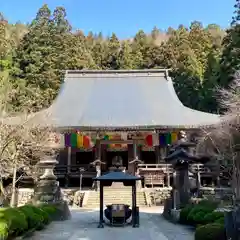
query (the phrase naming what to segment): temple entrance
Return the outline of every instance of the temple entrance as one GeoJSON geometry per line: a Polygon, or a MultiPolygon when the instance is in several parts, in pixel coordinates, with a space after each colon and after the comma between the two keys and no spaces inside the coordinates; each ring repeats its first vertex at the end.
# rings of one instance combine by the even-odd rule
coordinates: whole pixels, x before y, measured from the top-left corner
{"type": "Polygon", "coordinates": [[[156,155],[154,151],[142,151],[141,154],[140,159],[146,164],[155,164],[156,162],[156,155]]]}
{"type": "Polygon", "coordinates": [[[106,161],[107,167],[106,165],[107,169],[108,169],[113,166],[117,164],[116,163],[120,165],[121,166],[126,167],[126,171],[128,167],[128,152],[126,151],[107,151],[106,154],[106,161]]]}

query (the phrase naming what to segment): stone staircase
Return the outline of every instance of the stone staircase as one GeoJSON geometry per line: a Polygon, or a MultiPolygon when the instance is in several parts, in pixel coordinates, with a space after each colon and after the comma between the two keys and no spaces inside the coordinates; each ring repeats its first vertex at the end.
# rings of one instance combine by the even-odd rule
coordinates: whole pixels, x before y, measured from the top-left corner
{"type": "MultiPolygon", "coordinates": [[[[115,204],[127,204],[131,206],[132,204],[132,188],[130,187],[123,187],[117,186],[113,187],[104,187],[104,209],[106,205],[115,204]]],[[[84,207],[91,208],[99,208],[100,201],[99,196],[99,191],[90,191],[87,196],[86,203],[84,207]]],[[[147,205],[146,196],[145,197],[145,192],[139,189],[138,191],[137,189],[137,206],[143,206],[147,205]]]]}

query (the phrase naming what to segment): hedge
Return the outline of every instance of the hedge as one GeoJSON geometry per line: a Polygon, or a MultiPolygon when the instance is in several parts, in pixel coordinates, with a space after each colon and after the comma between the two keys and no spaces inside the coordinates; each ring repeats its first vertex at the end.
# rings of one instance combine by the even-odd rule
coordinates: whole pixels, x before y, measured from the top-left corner
{"type": "Polygon", "coordinates": [[[226,239],[224,225],[224,214],[225,213],[213,211],[217,208],[217,203],[215,202],[207,201],[203,201],[196,204],[190,204],[181,209],[179,222],[182,224],[192,225],[192,226],[196,227],[195,240],[205,239],[208,240],[213,240],[217,239],[224,240],[226,239]]]}
{"type": "Polygon", "coordinates": [[[195,236],[195,240],[226,240],[226,236],[225,232],[224,225],[217,223],[212,223],[208,224],[205,225],[201,226],[200,226],[196,229],[195,236]]]}
{"type": "Polygon", "coordinates": [[[3,240],[16,237],[22,235],[28,231],[39,230],[43,229],[45,225],[51,222],[51,216],[57,211],[55,206],[40,206],[38,207],[30,205],[26,205],[16,208],[4,208],[0,209],[0,239],[3,240]]]}

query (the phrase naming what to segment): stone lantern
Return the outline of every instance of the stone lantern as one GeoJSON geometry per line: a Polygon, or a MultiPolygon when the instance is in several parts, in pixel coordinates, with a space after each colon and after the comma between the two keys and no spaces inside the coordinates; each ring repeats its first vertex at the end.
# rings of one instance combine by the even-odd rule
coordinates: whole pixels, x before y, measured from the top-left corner
{"type": "Polygon", "coordinates": [[[55,155],[47,155],[39,161],[38,165],[39,167],[42,171],[42,175],[40,176],[35,188],[34,195],[34,201],[37,203],[49,203],[58,202],[62,200],[61,196],[61,192],[59,186],[59,182],[58,184],[57,178],[54,174],[54,169],[56,165],[59,162],[55,159],[55,155]]]}

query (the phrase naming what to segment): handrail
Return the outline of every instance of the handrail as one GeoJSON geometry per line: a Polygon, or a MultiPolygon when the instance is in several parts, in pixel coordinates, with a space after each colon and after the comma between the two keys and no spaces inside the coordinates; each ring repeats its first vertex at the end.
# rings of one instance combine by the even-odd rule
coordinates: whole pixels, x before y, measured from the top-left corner
{"type": "Polygon", "coordinates": [[[81,164],[77,165],[56,165],[55,169],[54,170],[54,171],[56,175],[60,174],[64,174],[71,173],[69,174],[76,173],[76,174],[80,173],[80,168],[84,168],[87,172],[94,172],[96,171],[94,167],[89,164],[81,164]]]}
{"type": "MultiPolygon", "coordinates": [[[[173,168],[172,164],[163,163],[159,163],[157,164],[138,164],[138,166],[139,170],[143,172],[146,171],[163,171],[167,173],[172,173],[174,169],[173,168]]],[[[225,171],[220,171],[220,166],[217,164],[206,164],[208,165],[200,164],[191,164],[188,169],[194,173],[200,172],[198,173],[208,173],[212,174],[213,173],[223,172],[225,171]]]]}

